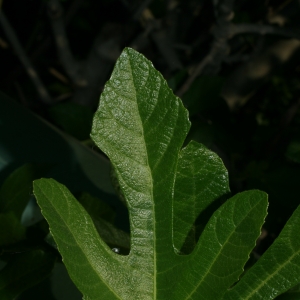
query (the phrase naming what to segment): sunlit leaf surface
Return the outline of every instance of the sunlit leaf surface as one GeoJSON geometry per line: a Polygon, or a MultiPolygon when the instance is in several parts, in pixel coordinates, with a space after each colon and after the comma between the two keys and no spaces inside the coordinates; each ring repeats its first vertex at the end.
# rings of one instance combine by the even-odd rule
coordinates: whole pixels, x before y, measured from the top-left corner
{"type": "MultiPolygon", "coordinates": [[[[83,207],[64,186],[51,179],[42,179],[34,182],[34,192],[71,277],[86,300],[114,299],[131,300],[155,300],[220,299],[238,280],[260,233],[268,205],[266,194],[256,190],[240,193],[229,199],[215,211],[205,226],[193,252],[189,255],[177,255],[185,240],[184,234],[188,236],[198,214],[205,216],[206,209],[229,193],[227,173],[222,163],[217,156],[195,142],[190,143],[185,149],[180,150],[190,127],[187,110],[169,88],[159,72],[155,70],[151,63],[136,51],[126,48],[122,53],[101,96],[99,107],[94,117],[92,132],[91,136],[100,149],[107,154],[113,165],[122,195],[126,200],[130,218],[131,240],[129,255],[120,255],[114,252],[99,236],[92,219],[83,207]],[[178,226],[180,217],[183,221],[183,226],[178,226]]],[[[271,295],[267,299],[273,299],[271,295]]]]}

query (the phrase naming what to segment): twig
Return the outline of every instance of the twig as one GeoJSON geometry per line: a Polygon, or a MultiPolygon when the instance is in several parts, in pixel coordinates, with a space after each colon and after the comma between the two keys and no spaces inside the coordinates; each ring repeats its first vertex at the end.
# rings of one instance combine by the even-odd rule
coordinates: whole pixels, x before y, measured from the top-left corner
{"type": "Polygon", "coordinates": [[[210,51],[198,65],[189,77],[177,92],[176,94],[180,97],[189,89],[191,85],[198,76],[202,73],[204,69],[210,65],[215,72],[218,71],[222,63],[228,52],[228,41],[231,34],[230,30],[232,26],[230,21],[233,17],[233,8],[234,0],[221,0],[217,1],[214,1],[215,13],[217,20],[215,29],[213,31],[214,37],[214,41],[210,51]]]}
{"type": "Polygon", "coordinates": [[[49,68],[49,73],[55,77],[63,83],[65,84],[69,84],[69,81],[67,77],[65,76],[60,72],[56,69],[52,67],[49,68]]]}
{"type": "Polygon", "coordinates": [[[143,0],[143,1],[139,7],[137,9],[133,16],[134,21],[135,20],[137,20],[141,17],[140,16],[143,12],[150,4],[153,0],[143,0]]]}
{"type": "MultiPolygon", "coordinates": [[[[176,52],[176,50],[173,46],[173,42],[170,37],[171,36],[168,31],[169,28],[163,28],[161,20],[157,20],[153,15],[150,9],[144,9],[143,13],[142,11],[143,22],[142,22],[145,28],[144,31],[132,44],[134,49],[138,50],[138,45],[146,41],[150,35],[158,50],[161,54],[165,61],[168,65],[171,71],[183,68],[181,63],[176,52]]],[[[173,20],[165,20],[168,25],[165,27],[170,27],[173,22],[174,24],[174,17],[173,20]]],[[[168,12],[167,17],[172,17],[172,12],[168,12]]]]}
{"type": "Polygon", "coordinates": [[[75,92],[72,98],[73,102],[88,106],[94,106],[99,98],[99,94],[101,93],[101,88],[111,70],[116,59],[120,55],[121,51],[119,46],[126,37],[126,28],[123,26],[110,24],[109,26],[103,28],[99,34],[95,39],[87,58],[82,64],[81,72],[87,83],[86,87],[78,87],[75,92]]]}
{"type": "Polygon", "coordinates": [[[199,75],[201,74],[203,70],[208,64],[212,62],[213,58],[213,51],[211,51],[198,65],[193,71],[192,73],[188,78],[177,92],[178,93],[176,93],[178,97],[182,97],[185,92],[189,89],[191,85],[198,76],[199,75]]]}
{"type": "Polygon", "coordinates": [[[252,33],[263,35],[269,34],[276,35],[284,36],[284,37],[300,39],[300,32],[299,28],[284,28],[276,27],[268,25],[252,24],[241,24],[233,26],[232,27],[231,32],[232,36],[239,34],[252,33]]]}
{"type": "Polygon", "coordinates": [[[169,37],[166,31],[162,29],[154,31],[150,34],[157,47],[159,51],[168,65],[171,71],[172,71],[184,68],[183,67],[177,55],[175,48],[172,47],[172,41],[170,41],[169,37]]]}
{"type": "Polygon", "coordinates": [[[73,95],[73,93],[69,92],[62,94],[55,98],[56,103],[57,102],[60,102],[72,97],[73,95]]]}
{"type": "Polygon", "coordinates": [[[55,39],[59,58],[66,72],[71,79],[74,84],[78,86],[86,86],[86,82],[80,74],[79,70],[79,66],[77,61],[75,61],[70,49],[69,43],[66,34],[65,25],[63,19],[63,8],[58,0],[50,0],[48,6],[48,10],[55,39]]]}
{"type": "MultiPolygon", "coordinates": [[[[45,51],[47,49],[51,46],[52,42],[52,38],[48,35],[45,39],[30,52],[30,57],[28,53],[28,55],[32,63],[36,62],[37,60],[45,51]]],[[[80,6],[84,0],[74,0],[70,5],[67,10],[65,14],[65,23],[66,27],[67,27],[71,20],[80,8],[80,6]]],[[[23,70],[23,66],[21,65],[17,66],[13,69],[11,71],[8,77],[6,79],[5,77],[5,82],[9,84],[16,81],[18,76],[20,75],[23,70]]]]}
{"type": "Polygon", "coordinates": [[[276,14],[282,10],[294,0],[285,0],[284,2],[280,4],[278,8],[275,9],[272,13],[272,14],[276,14]]]}
{"type": "MultiPolygon", "coordinates": [[[[77,12],[80,7],[81,3],[85,0],[74,0],[70,6],[68,10],[65,14],[65,25],[67,26],[73,17],[77,12]]],[[[34,61],[50,46],[52,42],[52,38],[49,36],[32,52],[31,59],[33,61],[34,61]]]]}
{"type": "Polygon", "coordinates": [[[2,25],[3,29],[13,48],[27,72],[32,81],[36,88],[41,100],[45,103],[47,104],[51,104],[52,102],[51,98],[43,84],[34,68],[26,55],[13,29],[6,18],[2,10],[0,10],[0,21],[2,25]]]}
{"type": "Polygon", "coordinates": [[[189,89],[191,85],[194,81],[203,71],[206,67],[210,65],[216,73],[218,71],[222,62],[227,54],[227,50],[228,46],[227,44],[228,36],[228,32],[225,30],[221,30],[215,29],[215,38],[212,47],[210,51],[198,65],[193,71],[192,73],[177,92],[176,94],[181,98],[185,92],[189,89]]]}
{"type": "Polygon", "coordinates": [[[180,97],[188,90],[194,81],[203,71],[205,67],[212,66],[214,70],[218,70],[225,59],[228,51],[226,51],[229,39],[238,34],[253,33],[264,35],[268,34],[279,35],[290,38],[300,39],[300,29],[292,29],[280,28],[267,25],[253,24],[242,24],[236,25],[231,22],[233,15],[233,8],[234,0],[214,0],[215,10],[215,14],[217,19],[214,31],[214,41],[210,51],[199,64],[177,92],[176,94],[180,97]]]}

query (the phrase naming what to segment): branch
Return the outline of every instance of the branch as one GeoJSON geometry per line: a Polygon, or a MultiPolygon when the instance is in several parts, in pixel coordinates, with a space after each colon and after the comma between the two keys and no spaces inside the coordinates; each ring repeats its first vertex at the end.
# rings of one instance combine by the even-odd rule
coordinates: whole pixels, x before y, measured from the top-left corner
{"type": "Polygon", "coordinates": [[[63,19],[63,8],[58,0],[50,0],[48,4],[48,13],[50,18],[54,36],[55,38],[59,59],[63,66],[65,71],[76,86],[85,86],[86,82],[80,74],[78,62],[75,60],[71,51],[70,48],[66,33],[65,26],[63,19]]]}
{"type": "Polygon", "coordinates": [[[99,94],[101,93],[101,88],[111,71],[116,60],[119,56],[121,52],[120,45],[124,43],[123,41],[127,39],[126,27],[123,25],[109,24],[104,26],[99,34],[95,39],[93,44],[86,59],[82,65],[81,71],[87,83],[86,87],[80,87],[76,89],[72,99],[73,102],[92,107],[95,105],[99,98],[99,94]]]}
{"type": "Polygon", "coordinates": [[[41,100],[46,104],[50,104],[53,102],[46,89],[43,84],[34,68],[26,55],[14,31],[9,22],[6,18],[2,10],[0,10],[0,22],[2,25],[4,31],[14,50],[16,54],[25,68],[29,76],[36,88],[41,100]]]}
{"type": "Polygon", "coordinates": [[[196,78],[202,73],[204,69],[210,65],[214,71],[218,71],[227,54],[228,44],[228,31],[223,28],[219,29],[218,26],[215,31],[215,38],[212,47],[210,51],[198,65],[193,71],[192,73],[176,93],[178,97],[182,97],[184,93],[188,90],[196,78]]]}
{"type": "Polygon", "coordinates": [[[166,30],[161,29],[152,32],[151,36],[161,54],[169,67],[171,71],[178,70],[182,69],[183,67],[179,59],[175,50],[172,46],[172,42],[169,37],[169,36],[166,31],[166,30]]]}
{"type": "Polygon", "coordinates": [[[233,13],[234,0],[217,0],[219,1],[214,1],[215,13],[215,15],[218,21],[230,21],[233,17],[234,16],[233,13]]]}
{"type": "Polygon", "coordinates": [[[186,92],[197,77],[203,72],[204,68],[210,65],[216,70],[218,70],[225,59],[227,54],[228,42],[232,37],[238,34],[249,33],[254,33],[262,35],[271,34],[284,36],[284,37],[300,39],[300,31],[298,28],[290,29],[274,27],[269,25],[251,24],[242,24],[236,25],[231,22],[233,15],[233,8],[234,0],[214,0],[216,19],[217,17],[216,26],[213,33],[214,35],[214,41],[211,49],[209,53],[199,64],[177,92],[176,94],[180,97],[186,92]]]}
{"type": "Polygon", "coordinates": [[[233,10],[234,0],[215,0],[214,3],[216,19],[216,26],[213,31],[214,39],[212,46],[210,51],[194,70],[192,73],[177,92],[176,94],[180,97],[188,90],[196,78],[202,73],[204,69],[210,65],[214,71],[218,71],[228,52],[228,41],[230,37],[230,30],[232,26],[231,22],[230,22],[233,17],[233,10]]]}
{"type": "Polygon", "coordinates": [[[205,67],[213,61],[215,55],[214,52],[216,52],[212,49],[209,54],[205,56],[205,57],[197,66],[192,73],[188,78],[177,92],[176,94],[178,97],[182,97],[190,87],[191,85],[194,81],[202,72],[205,67]]]}
{"type": "Polygon", "coordinates": [[[276,35],[280,35],[285,37],[292,38],[300,39],[300,32],[299,28],[285,28],[275,27],[270,25],[250,24],[238,24],[240,25],[236,25],[232,26],[231,31],[232,36],[239,34],[249,33],[253,33],[263,35],[269,34],[276,35]]]}
{"type": "MultiPolygon", "coordinates": [[[[169,31],[176,21],[176,17],[173,10],[169,10],[164,20],[157,20],[153,15],[150,9],[145,8],[141,13],[141,22],[144,27],[144,31],[135,39],[131,45],[131,47],[137,50],[141,50],[141,46],[145,46],[150,37],[155,44],[158,50],[161,54],[171,71],[184,68],[181,63],[176,52],[176,50],[173,46],[172,33],[171,35],[169,31]]],[[[144,1],[143,5],[152,1],[144,1]]]]}
{"type": "Polygon", "coordinates": [[[141,17],[140,16],[146,8],[150,5],[153,0],[143,0],[139,7],[137,9],[133,16],[134,21],[135,20],[137,20],[141,17]]]}

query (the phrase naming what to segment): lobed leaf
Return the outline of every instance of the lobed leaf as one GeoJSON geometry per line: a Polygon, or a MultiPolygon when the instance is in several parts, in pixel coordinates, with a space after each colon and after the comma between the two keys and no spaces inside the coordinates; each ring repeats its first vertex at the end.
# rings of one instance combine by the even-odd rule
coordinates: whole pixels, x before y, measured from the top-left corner
{"type": "Polygon", "coordinates": [[[289,220],[276,240],[251,269],[246,274],[239,283],[226,293],[222,299],[226,300],[233,299],[247,299],[256,300],[263,299],[273,299],[294,286],[300,282],[300,241],[299,237],[300,229],[300,207],[298,207],[289,220]]]}
{"type": "Polygon", "coordinates": [[[199,215],[200,217],[199,222],[203,228],[207,221],[207,216],[211,215],[218,207],[224,199],[230,192],[227,171],[221,159],[214,153],[202,145],[192,141],[180,152],[178,162],[174,192],[174,215],[173,217],[174,245],[178,252],[189,253],[194,249],[197,239],[196,227],[195,222],[199,215]]]}
{"type": "Polygon", "coordinates": [[[231,286],[236,282],[243,271],[243,267],[249,258],[250,251],[254,248],[256,240],[260,234],[261,227],[265,219],[268,202],[266,194],[260,191],[253,190],[237,194],[220,207],[213,215],[206,226],[193,253],[187,257],[187,262],[179,267],[178,273],[182,275],[178,279],[178,287],[173,287],[175,290],[173,299],[198,299],[219,299],[226,291],[231,286]]]}
{"type": "MultiPolygon", "coordinates": [[[[148,60],[134,50],[128,48],[123,51],[101,96],[99,107],[95,115],[91,135],[95,142],[110,159],[119,183],[120,193],[126,201],[129,211],[131,232],[130,253],[126,256],[115,254],[99,236],[91,217],[81,205],[64,186],[51,179],[42,179],[34,182],[34,192],[71,277],[86,300],[104,299],[109,300],[160,300],[221,299],[225,293],[229,295],[236,287],[227,292],[238,280],[260,233],[267,209],[267,195],[259,191],[249,191],[238,194],[228,200],[216,210],[207,223],[193,252],[188,255],[177,255],[178,251],[184,244],[198,215],[203,216],[202,225],[206,223],[208,209],[214,205],[219,205],[218,200],[223,199],[229,191],[227,173],[222,163],[216,156],[199,144],[193,142],[180,151],[190,126],[187,110],[168,87],[165,81],[148,60]]],[[[196,241],[196,234],[192,233],[193,240],[196,241]]]]}

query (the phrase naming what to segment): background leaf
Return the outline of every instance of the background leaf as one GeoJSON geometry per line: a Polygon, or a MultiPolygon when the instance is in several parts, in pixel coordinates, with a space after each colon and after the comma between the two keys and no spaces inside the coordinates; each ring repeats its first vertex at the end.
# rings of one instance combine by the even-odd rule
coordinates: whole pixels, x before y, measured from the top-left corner
{"type": "MultiPolygon", "coordinates": [[[[98,234],[91,218],[66,187],[51,179],[42,179],[34,182],[34,192],[44,215],[50,225],[50,230],[56,242],[71,277],[86,299],[96,299],[100,296],[106,299],[139,299],[143,300],[164,299],[218,299],[233,284],[237,281],[259,234],[266,214],[267,198],[265,193],[258,191],[250,191],[238,194],[230,199],[215,212],[208,222],[192,255],[177,255],[174,250],[172,221],[173,217],[173,192],[178,156],[189,127],[187,112],[178,98],[174,96],[161,76],[143,56],[131,49],[126,48],[119,59],[101,97],[100,105],[93,122],[92,136],[98,146],[110,157],[129,210],[131,230],[131,248],[128,256],[116,255],[103,241],[98,234]]],[[[215,198],[228,193],[228,181],[221,161],[202,146],[192,142],[183,152],[191,150],[191,156],[200,164],[195,152],[202,150],[197,155],[203,154],[212,156],[206,183],[218,188],[216,192],[204,202],[204,206],[197,207],[197,212],[204,211],[215,198]],[[214,171],[214,163],[222,167],[219,173],[214,171]]],[[[195,174],[191,168],[187,168],[186,174],[191,177],[195,174]]],[[[193,224],[195,217],[193,213],[188,223],[193,224]]],[[[199,180],[195,180],[195,184],[202,184],[199,180]]]]}
{"type": "Polygon", "coordinates": [[[25,239],[25,228],[21,223],[19,219],[17,218],[13,212],[10,212],[5,214],[1,213],[0,214],[0,246],[2,246],[12,244],[20,241],[24,239],[25,239]]]}
{"type": "Polygon", "coordinates": [[[78,200],[93,219],[102,218],[100,219],[105,220],[108,222],[113,223],[115,219],[115,211],[108,204],[93,196],[88,193],[84,192],[85,193],[82,193],[78,199],[78,200]]]}
{"type": "Polygon", "coordinates": [[[85,106],[74,103],[60,103],[53,106],[49,109],[50,115],[56,124],[62,127],[64,131],[71,135],[80,140],[84,140],[89,138],[89,134],[90,134],[93,116],[93,113],[91,109],[85,106]]]}
{"type": "Polygon", "coordinates": [[[0,189],[0,212],[14,212],[15,216],[19,219],[21,219],[21,216],[29,200],[32,193],[32,181],[37,178],[42,176],[42,174],[50,167],[45,165],[41,165],[25,164],[11,173],[3,183],[0,189]]]}
{"type": "Polygon", "coordinates": [[[13,300],[20,294],[27,289],[35,285],[45,279],[50,273],[54,265],[55,258],[52,254],[45,252],[41,250],[37,250],[14,255],[16,257],[8,262],[6,266],[0,271],[0,296],[1,300],[13,300]]]}

